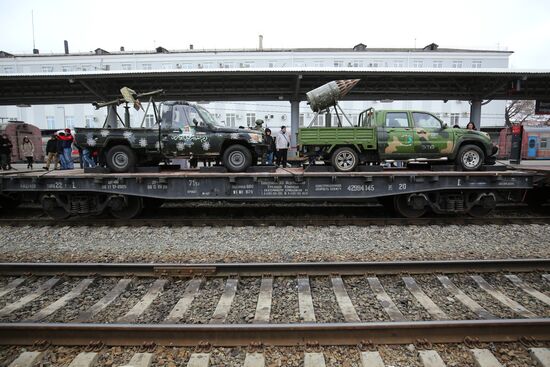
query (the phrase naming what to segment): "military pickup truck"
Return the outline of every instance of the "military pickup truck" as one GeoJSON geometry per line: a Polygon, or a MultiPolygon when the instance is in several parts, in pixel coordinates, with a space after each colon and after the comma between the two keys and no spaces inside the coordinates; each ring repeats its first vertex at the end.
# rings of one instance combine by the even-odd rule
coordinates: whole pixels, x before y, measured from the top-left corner
{"type": "Polygon", "coordinates": [[[255,163],[267,149],[262,132],[256,130],[231,128],[220,125],[206,109],[198,105],[181,101],[163,102],[160,108],[161,124],[147,128],[75,128],[75,139],[78,146],[98,152],[100,157],[113,172],[132,172],[137,165],[155,165],[165,159],[176,158],[213,158],[220,159],[225,167],[232,172],[242,172],[255,163]]]}
{"type": "Polygon", "coordinates": [[[494,164],[495,160],[494,156],[498,149],[491,141],[487,133],[476,131],[449,127],[435,116],[427,112],[402,110],[375,110],[371,108],[359,114],[358,125],[354,127],[309,127],[300,129],[298,137],[300,149],[305,156],[318,157],[329,163],[338,171],[347,172],[355,170],[359,163],[377,163],[387,160],[451,161],[459,168],[467,171],[479,170],[483,164],[494,164]]]}

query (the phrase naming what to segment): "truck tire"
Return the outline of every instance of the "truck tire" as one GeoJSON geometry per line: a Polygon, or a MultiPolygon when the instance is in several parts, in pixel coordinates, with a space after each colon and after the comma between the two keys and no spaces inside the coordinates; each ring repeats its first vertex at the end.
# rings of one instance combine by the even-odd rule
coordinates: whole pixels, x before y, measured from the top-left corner
{"type": "Polygon", "coordinates": [[[357,166],[359,162],[359,158],[357,152],[353,148],[347,147],[341,147],[334,151],[331,157],[331,163],[336,171],[345,172],[349,172],[354,171],[357,166]]]}
{"type": "Polygon", "coordinates": [[[107,153],[106,160],[107,165],[113,172],[122,173],[132,171],[135,166],[136,162],[136,156],[133,150],[129,147],[125,145],[116,145],[109,149],[107,153]]]}
{"type": "Polygon", "coordinates": [[[227,170],[231,172],[244,172],[252,163],[252,154],[248,148],[239,144],[235,144],[230,146],[224,151],[223,156],[223,163],[227,170]]]}
{"type": "Polygon", "coordinates": [[[457,157],[457,164],[462,170],[469,171],[474,171],[479,170],[482,166],[485,159],[485,155],[482,149],[475,145],[468,144],[460,148],[457,157]]]}

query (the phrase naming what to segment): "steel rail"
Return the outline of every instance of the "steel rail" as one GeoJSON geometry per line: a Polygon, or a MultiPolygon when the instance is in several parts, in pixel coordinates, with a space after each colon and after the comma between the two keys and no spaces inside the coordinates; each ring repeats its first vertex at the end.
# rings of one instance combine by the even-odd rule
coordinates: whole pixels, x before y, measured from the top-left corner
{"type": "Polygon", "coordinates": [[[149,264],[139,263],[0,263],[0,276],[29,275],[45,276],[49,275],[88,276],[93,275],[114,276],[157,277],[161,276],[174,277],[188,277],[197,275],[212,276],[261,276],[267,274],[275,276],[285,276],[301,274],[314,275],[328,275],[332,274],[349,275],[382,274],[423,274],[446,273],[485,272],[517,272],[550,271],[550,259],[497,259],[493,260],[455,260],[433,261],[400,261],[378,262],[326,262],[292,263],[188,263],[181,264],[173,263],[153,263],[149,264]]]}
{"type": "Polygon", "coordinates": [[[138,218],[125,220],[110,218],[88,218],[85,222],[78,218],[62,220],[46,218],[0,218],[0,226],[30,226],[35,227],[50,226],[57,227],[61,226],[92,227],[104,226],[115,227],[125,226],[134,227],[188,226],[195,227],[254,226],[260,227],[271,226],[294,226],[298,227],[309,226],[348,226],[421,225],[473,225],[550,224],[550,216],[530,217],[487,217],[483,218],[467,217],[446,217],[412,218],[349,217],[341,218],[328,218],[324,217],[316,218],[291,217],[287,216],[283,217],[278,216],[257,218],[222,218],[202,217],[198,216],[189,218],[138,218]]]}
{"type": "Polygon", "coordinates": [[[537,341],[550,341],[550,319],[503,319],[501,320],[448,321],[379,322],[367,323],[285,324],[192,325],[182,324],[153,325],[149,324],[86,324],[36,323],[0,323],[0,345],[31,345],[39,341],[54,345],[72,346],[103,343],[108,346],[140,346],[146,344],[177,346],[193,346],[205,341],[214,346],[245,346],[255,343],[278,346],[304,345],[308,343],[317,343],[321,345],[355,345],[367,341],[377,344],[409,344],[424,338],[433,343],[450,343],[463,342],[466,337],[474,338],[482,342],[515,342],[523,338],[532,338],[537,341]]]}

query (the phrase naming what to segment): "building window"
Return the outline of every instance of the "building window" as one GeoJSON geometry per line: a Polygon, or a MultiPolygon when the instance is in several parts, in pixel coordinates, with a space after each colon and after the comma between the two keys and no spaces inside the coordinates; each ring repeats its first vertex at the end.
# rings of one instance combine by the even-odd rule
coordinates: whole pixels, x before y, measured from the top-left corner
{"type": "Polygon", "coordinates": [[[436,68],[442,68],[443,66],[443,61],[435,60],[437,61],[433,61],[433,67],[436,68]]]}
{"type": "Polygon", "coordinates": [[[401,60],[395,60],[393,66],[394,64],[394,67],[402,68],[404,66],[404,62],[401,60]]]}
{"type": "Polygon", "coordinates": [[[460,113],[451,113],[450,116],[450,126],[459,125],[459,121],[460,113]]]}
{"type": "Polygon", "coordinates": [[[150,64],[142,64],[142,69],[145,70],[150,70],[152,69],[152,65],[150,64]]]}
{"type": "Polygon", "coordinates": [[[340,60],[334,60],[334,64],[333,62],[334,67],[343,67],[344,65],[344,61],[340,60]]]}
{"type": "Polygon", "coordinates": [[[240,64],[241,69],[242,68],[250,68],[254,66],[254,62],[252,61],[245,61],[240,64]]]}
{"type": "Polygon", "coordinates": [[[193,64],[191,63],[185,63],[181,64],[181,67],[184,69],[191,69],[193,68],[193,64]]]}
{"type": "Polygon", "coordinates": [[[236,114],[234,113],[227,113],[226,116],[226,126],[229,127],[235,127],[236,123],[236,114]]]}
{"type": "Polygon", "coordinates": [[[476,60],[472,61],[472,68],[481,68],[482,62],[481,60],[476,60]]]}
{"type": "Polygon", "coordinates": [[[269,61],[268,63],[268,67],[271,68],[275,67],[276,66],[276,62],[274,61],[269,61]]]}
{"type": "Polygon", "coordinates": [[[349,64],[349,66],[354,67],[363,67],[363,61],[361,60],[352,60],[349,64]]]}
{"type": "Polygon", "coordinates": [[[414,60],[413,63],[413,67],[416,68],[422,68],[423,66],[423,61],[421,60],[414,60]]]}
{"type": "Polygon", "coordinates": [[[205,63],[203,63],[203,68],[208,69],[209,69],[213,68],[213,63],[209,62],[205,63]]]}
{"type": "Polygon", "coordinates": [[[168,70],[173,68],[173,65],[170,63],[163,63],[161,66],[162,69],[164,70],[168,70]]]}
{"type": "Polygon", "coordinates": [[[132,70],[132,64],[128,63],[123,63],[122,66],[122,70],[132,70]]]}
{"type": "Polygon", "coordinates": [[[48,129],[55,129],[55,120],[54,116],[46,116],[46,121],[48,129]]]}
{"type": "Polygon", "coordinates": [[[53,72],[54,70],[53,66],[48,65],[46,66],[42,66],[42,71],[45,72],[53,72]]]}
{"type": "Polygon", "coordinates": [[[246,118],[247,126],[255,126],[256,116],[256,114],[254,113],[246,113],[246,118]]]}
{"type": "Polygon", "coordinates": [[[86,115],[88,116],[85,116],[85,127],[88,128],[95,127],[94,117],[90,115],[86,115]]]}
{"type": "Polygon", "coordinates": [[[65,126],[68,128],[74,128],[75,124],[75,120],[74,116],[66,116],[65,119],[65,126]]]}
{"type": "Polygon", "coordinates": [[[321,127],[325,125],[325,115],[318,115],[318,118],[313,122],[313,126],[316,126],[321,127]]]}
{"type": "Polygon", "coordinates": [[[61,69],[62,69],[63,72],[70,72],[74,71],[74,67],[70,65],[62,65],[61,69]]]}
{"type": "Polygon", "coordinates": [[[318,61],[314,61],[314,67],[322,67],[324,66],[324,62],[322,61],[316,60],[318,61]]]}
{"type": "Polygon", "coordinates": [[[145,127],[152,127],[155,123],[155,119],[153,114],[147,114],[145,117],[145,127]]]}
{"type": "Polygon", "coordinates": [[[87,71],[92,70],[92,69],[91,65],[82,65],[81,68],[82,71],[87,71]]]}
{"type": "Polygon", "coordinates": [[[540,148],[542,149],[546,149],[547,147],[547,138],[541,138],[540,143],[540,148]]]}
{"type": "Polygon", "coordinates": [[[306,65],[307,64],[303,61],[295,61],[294,64],[295,67],[305,67],[306,65]]]}
{"type": "Polygon", "coordinates": [[[370,65],[368,66],[373,67],[380,67],[384,66],[384,62],[381,60],[374,60],[368,64],[370,65]]]}
{"type": "Polygon", "coordinates": [[[7,67],[4,67],[4,73],[13,73],[14,71],[13,67],[9,66],[5,66],[7,67]]]}
{"type": "Polygon", "coordinates": [[[462,68],[462,66],[463,62],[459,60],[454,60],[452,63],[452,68],[462,68]]]}
{"type": "Polygon", "coordinates": [[[304,126],[304,113],[300,113],[299,116],[299,125],[300,127],[304,126]]]}

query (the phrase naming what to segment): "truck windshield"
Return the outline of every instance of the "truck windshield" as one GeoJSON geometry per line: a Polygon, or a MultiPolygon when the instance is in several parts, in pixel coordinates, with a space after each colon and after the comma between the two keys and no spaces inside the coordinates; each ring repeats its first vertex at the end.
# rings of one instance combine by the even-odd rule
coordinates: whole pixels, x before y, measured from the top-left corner
{"type": "Polygon", "coordinates": [[[211,125],[221,127],[219,126],[224,126],[218,122],[210,113],[209,111],[204,108],[200,106],[196,105],[195,107],[197,110],[199,114],[205,122],[211,125]]]}

